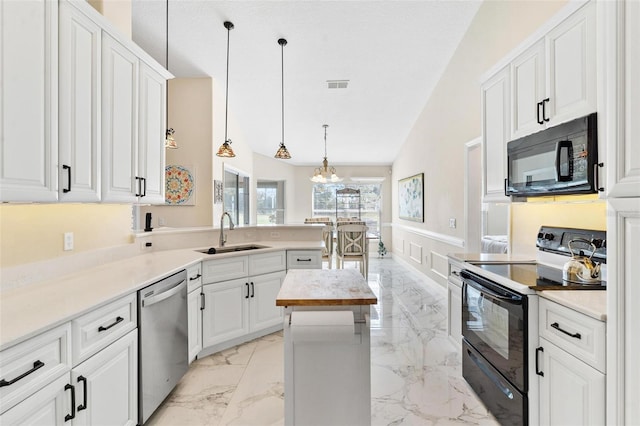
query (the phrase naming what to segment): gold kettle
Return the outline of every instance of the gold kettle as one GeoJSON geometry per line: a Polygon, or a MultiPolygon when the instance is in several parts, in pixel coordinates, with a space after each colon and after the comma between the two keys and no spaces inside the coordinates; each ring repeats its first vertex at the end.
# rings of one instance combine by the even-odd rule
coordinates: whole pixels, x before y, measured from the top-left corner
{"type": "Polygon", "coordinates": [[[600,283],[600,274],[601,264],[596,262],[592,261],[592,257],[596,250],[595,244],[591,241],[584,239],[579,238],[570,240],[568,244],[572,257],[563,267],[563,280],[580,283],[600,283]],[[591,255],[588,257],[575,254],[571,245],[574,242],[581,242],[589,244],[592,250],[591,255]]]}

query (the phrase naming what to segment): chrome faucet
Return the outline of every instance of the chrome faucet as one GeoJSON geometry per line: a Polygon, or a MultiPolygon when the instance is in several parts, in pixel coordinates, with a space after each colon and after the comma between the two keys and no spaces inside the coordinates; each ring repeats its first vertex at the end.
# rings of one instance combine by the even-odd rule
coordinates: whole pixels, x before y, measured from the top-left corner
{"type": "Polygon", "coordinates": [[[224,212],[221,217],[220,222],[220,232],[219,243],[219,247],[223,247],[225,245],[226,241],[226,237],[224,233],[224,218],[226,215],[229,219],[229,230],[233,230],[234,228],[234,224],[230,215],[228,212],[224,212]]]}

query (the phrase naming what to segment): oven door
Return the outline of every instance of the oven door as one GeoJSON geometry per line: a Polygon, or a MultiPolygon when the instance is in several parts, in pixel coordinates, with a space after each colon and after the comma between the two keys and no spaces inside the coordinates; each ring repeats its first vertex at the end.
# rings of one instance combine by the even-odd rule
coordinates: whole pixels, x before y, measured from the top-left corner
{"type": "Polygon", "coordinates": [[[526,392],[528,383],[526,377],[527,357],[526,353],[527,343],[527,300],[526,296],[519,294],[471,272],[464,270],[461,274],[463,281],[462,333],[465,340],[497,370],[522,392],[526,392]]]}

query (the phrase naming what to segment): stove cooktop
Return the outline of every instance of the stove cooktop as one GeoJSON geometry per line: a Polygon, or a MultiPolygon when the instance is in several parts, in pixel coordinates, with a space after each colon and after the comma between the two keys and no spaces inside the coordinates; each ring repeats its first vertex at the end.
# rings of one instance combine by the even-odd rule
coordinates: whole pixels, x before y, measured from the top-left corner
{"type": "Polygon", "coordinates": [[[562,271],[563,270],[539,264],[508,263],[506,264],[484,263],[469,262],[484,270],[501,276],[523,285],[527,286],[534,290],[606,290],[606,281],[600,281],[596,283],[580,283],[563,280],[562,271]]]}

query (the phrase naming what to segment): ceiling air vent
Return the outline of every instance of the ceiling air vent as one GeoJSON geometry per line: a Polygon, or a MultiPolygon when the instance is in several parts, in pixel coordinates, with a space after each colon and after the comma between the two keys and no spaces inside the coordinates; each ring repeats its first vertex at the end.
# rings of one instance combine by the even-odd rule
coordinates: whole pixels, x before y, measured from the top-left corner
{"type": "Polygon", "coordinates": [[[349,80],[327,80],[327,87],[330,89],[346,89],[348,85],[349,80]]]}

